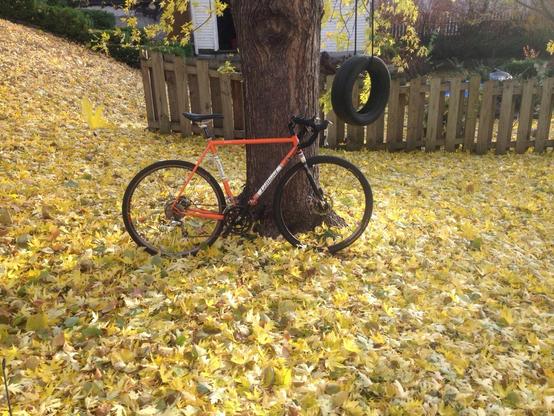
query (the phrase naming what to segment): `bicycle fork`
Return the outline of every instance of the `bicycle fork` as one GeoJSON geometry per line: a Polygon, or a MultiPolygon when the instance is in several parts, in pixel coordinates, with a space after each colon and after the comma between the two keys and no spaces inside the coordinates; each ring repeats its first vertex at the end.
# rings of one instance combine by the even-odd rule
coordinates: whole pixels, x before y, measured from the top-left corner
{"type": "Polygon", "coordinates": [[[302,164],[303,168],[307,175],[308,179],[309,182],[313,190],[317,197],[323,200],[324,194],[323,196],[323,191],[317,183],[315,179],[312,171],[309,167],[307,163],[307,160],[302,150],[298,150],[298,155],[302,164]]]}

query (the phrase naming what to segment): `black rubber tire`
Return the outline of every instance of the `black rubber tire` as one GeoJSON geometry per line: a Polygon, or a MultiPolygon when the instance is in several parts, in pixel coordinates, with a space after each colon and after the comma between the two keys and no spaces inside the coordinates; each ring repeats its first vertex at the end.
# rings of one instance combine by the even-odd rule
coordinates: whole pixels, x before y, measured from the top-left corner
{"type": "MultiPolygon", "coordinates": [[[[125,227],[127,231],[136,244],[145,248],[145,251],[153,255],[157,254],[162,255],[166,255],[157,250],[142,239],[132,223],[130,216],[132,196],[138,184],[150,174],[158,170],[169,167],[180,167],[192,171],[195,165],[189,162],[178,160],[166,160],[154,163],[141,170],[130,182],[124,194],[122,205],[122,214],[125,227]]],[[[219,212],[223,212],[226,206],[225,197],[221,188],[214,177],[203,168],[198,167],[196,173],[208,182],[215,192],[219,207],[219,212]]],[[[178,253],[176,256],[182,256],[196,254],[201,248],[209,246],[215,242],[221,233],[223,228],[223,221],[219,221],[209,239],[202,245],[189,250],[178,253]]]]}
{"type": "Polygon", "coordinates": [[[349,124],[363,126],[368,125],[374,122],[381,116],[384,111],[389,98],[391,78],[387,66],[380,58],[361,55],[357,55],[348,59],[341,65],[336,74],[332,85],[331,96],[332,106],[335,113],[340,119],[349,124]],[[359,75],[362,71],[367,71],[371,79],[371,85],[370,94],[368,100],[362,108],[358,112],[354,107],[352,103],[352,94],[354,85],[357,80],[359,75]]]}
{"type": "MultiPolygon", "coordinates": [[[[341,242],[328,247],[327,248],[329,252],[334,253],[345,248],[353,243],[360,237],[367,227],[372,214],[373,206],[373,197],[371,188],[369,182],[360,170],[354,165],[346,160],[333,156],[322,155],[312,157],[307,159],[308,168],[312,168],[314,165],[322,163],[339,165],[352,172],[359,181],[363,188],[365,199],[365,207],[363,216],[361,221],[355,232],[345,240],[341,242]]],[[[297,163],[285,173],[279,182],[276,187],[273,205],[274,220],[280,232],[286,240],[294,246],[301,247],[301,243],[288,228],[283,217],[281,200],[282,200],[285,187],[289,180],[300,170],[304,171],[302,163],[297,163]]]]}

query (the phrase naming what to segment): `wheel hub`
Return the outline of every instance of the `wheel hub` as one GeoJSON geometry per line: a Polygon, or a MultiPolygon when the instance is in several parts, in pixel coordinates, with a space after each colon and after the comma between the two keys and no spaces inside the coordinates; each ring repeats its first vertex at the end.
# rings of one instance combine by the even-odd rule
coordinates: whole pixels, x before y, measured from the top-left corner
{"type": "Polygon", "coordinates": [[[329,214],[333,211],[333,204],[331,199],[326,195],[322,199],[318,198],[311,198],[310,201],[311,209],[316,213],[321,216],[325,216],[329,214]]]}
{"type": "Polygon", "coordinates": [[[181,196],[177,201],[173,200],[167,202],[164,209],[165,213],[166,219],[176,221],[178,221],[184,217],[184,212],[191,206],[191,202],[187,197],[181,196]]]}

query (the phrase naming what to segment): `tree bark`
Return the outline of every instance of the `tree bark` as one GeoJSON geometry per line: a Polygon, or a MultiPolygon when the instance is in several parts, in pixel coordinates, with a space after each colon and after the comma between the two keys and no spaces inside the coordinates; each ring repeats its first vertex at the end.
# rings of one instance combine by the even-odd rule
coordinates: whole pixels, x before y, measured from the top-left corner
{"type": "MultiPolygon", "coordinates": [[[[312,117],[319,113],[319,77],[321,22],[323,11],[323,0],[231,0],[231,9],[237,33],[245,90],[245,121],[246,137],[289,137],[287,125],[293,115],[312,117]]],[[[288,145],[251,145],[246,148],[247,169],[246,195],[250,195],[259,189],[289,149],[288,145]]],[[[259,232],[265,235],[273,235],[277,232],[273,223],[271,206],[273,201],[274,185],[279,179],[278,177],[272,186],[263,194],[259,204],[261,212],[259,232]]],[[[294,196],[288,201],[300,208],[307,191],[304,184],[299,183],[294,196]]],[[[304,151],[307,157],[314,155],[317,151],[317,143],[304,151]]],[[[299,217],[307,214],[297,208],[299,217]]]]}

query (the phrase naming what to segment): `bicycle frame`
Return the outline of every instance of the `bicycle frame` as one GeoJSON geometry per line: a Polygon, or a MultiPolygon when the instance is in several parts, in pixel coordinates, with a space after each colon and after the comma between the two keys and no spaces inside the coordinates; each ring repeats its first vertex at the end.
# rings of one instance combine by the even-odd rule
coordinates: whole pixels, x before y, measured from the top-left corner
{"type": "Polygon", "coordinates": [[[258,202],[261,196],[291,159],[297,153],[303,162],[306,160],[302,151],[298,149],[299,141],[297,134],[286,138],[270,138],[248,139],[220,140],[215,140],[208,137],[208,143],[205,149],[197,161],[194,168],[188,176],[175,199],[172,209],[181,215],[218,220],[223,220],[225,215],[208,210],[193,208],[189,208],[184,211],[179,211],[176,206],[179,199],[183,194],[186,188],[207,154],[211,153],[219,173],[221,181],[223,184],[225,193],[228,200],[234,202],[235,198],[232,192],[228,179],[225,174],[223,165],[217,153],[218,146],[241,145],[285,144],[291,144],[289,152],[285,155],[277,167],[268,177],[259,189],[251,197],[247,203],[251,206],[255,206],[258,202]]]}

